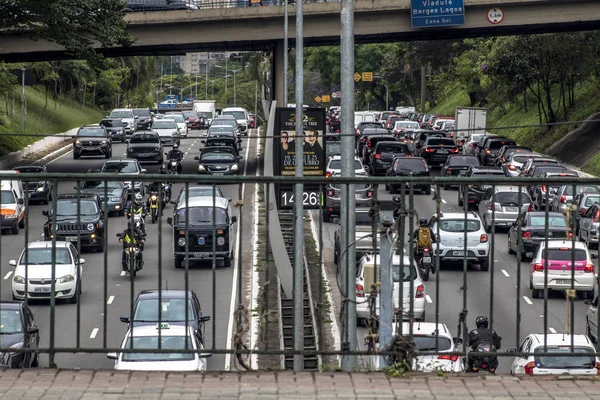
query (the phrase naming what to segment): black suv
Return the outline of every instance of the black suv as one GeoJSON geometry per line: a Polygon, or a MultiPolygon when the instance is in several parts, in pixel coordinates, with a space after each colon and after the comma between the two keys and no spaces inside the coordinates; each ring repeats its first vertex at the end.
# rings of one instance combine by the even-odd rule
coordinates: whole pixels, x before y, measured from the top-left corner
{"type": "Polygon", "coordinates": [[[483,144],[483,146],[478,148],[478,154],[480,161],[482,165],[493,165],[495,161],[499,151],[503,146],[508,145],[516,145],[515,141],[511,139],[503,137],[494,137],[492,138],[488,138],[483,144]]]}
{"type": "Polygon", "coordinates": [[[137,117],[136,121],[136,125],[138,130],[150,130],[153,122],[153,118],[154,114],[147,108],[135,108],[132,110],[135,117],[137,117]]]}
{"type": "MultiPolygon", "coordinates": [[[[396,157],[387,171],[386,176],[390,178],[411,176],[426,177],[430,177],[430,171],[427,163],[423,158],[417,157],[404,156],[400,157],[396,157]]],[[[390,183],[385,185],[386,190],[388,190],[391,195],[401,188],[400,179],[390,179],[390,183]]],[[[418,184],[414,185],[414,191],[419,190],[427,194],[431,194],[431,185],[427,183],[425,184],[418,184]]],[[[405,186],[408,191],[408,185],[405,186]]]]}
{"type": "MultiPolygon", "coordinates": [[[[492,185],[478,184],[468,185],[468,200],[466,206],[470,208],[476,208],[486,192],[492,185]]],[[[487,167],[483,166],[479,167],[470,167],[464,176],[469,177],[487,175],[505,176],[504,172],[501,168],[495,167],[487,167]]],[[[465,204],[464,197],[464,188],[460,187],[458,191],[458,205],[464,208],[465,204]]]]}
{"type": "Polygon", "coordinates": [[[107,118],[100,121],[100,126],[103,126],[107,131],[109,135],[113,141],[118,141],[122,143],[126,141],[125,127],[125,123],[120,119],[115,119],[107,118]]]}
{"type": "Polygon", "coordinates": [[[42,211],[42,214],[48,218],[44,226],[44,241],[52,240],[54,232],[56,235],[56,240],[61,241],[69,241],[75,244],[80,240],[81,248],[103,252],[105,247],[105,241],[102,202],[99,196],[95,194],[85,194],[81,193],[78,198],[78,194],[62,194],[57,197],[56,202],[56,214],[53,209],[42,211]]]}
{"type": "MultiPolygon", "coordinates": [[[[52,183],[41,176],[39,181],[35,181],[23,182],[23,187],[29,198],[29,202],[38,201],[42,202],[42,204],[48,204],[51,197],[52,187],[52,183]]],[[[38,166],[31,165],[27,166],[22,166],[14,167],[13,169],[21,173],[25,173],[46,174],[47,172],[46,166],[38,166]]]]}
{"type": "Polygon", "coordinates": [[[78,159],[83,155],[101,155],[108,159],[112,157],[112,141],[105,127],[98,125],[92,125],[88,126],[83,126],[79,128],[75,139],[73,143],[73,158],[78,159]]]}

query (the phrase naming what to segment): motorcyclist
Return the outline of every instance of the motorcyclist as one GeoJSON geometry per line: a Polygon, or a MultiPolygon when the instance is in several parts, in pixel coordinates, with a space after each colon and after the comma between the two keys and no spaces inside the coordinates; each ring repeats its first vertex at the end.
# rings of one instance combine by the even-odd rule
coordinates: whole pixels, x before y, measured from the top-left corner
{"type": "MultiPolygon", "coordinates": [[[[159,193],[161,185],[164,182],[151,182],[147,187],[147,192],[150,193],[159,193]]],[[[162,174],[167,174],[167,170],[165,166],[161,165],[159,169],[159,173],[162,174]]],[[[148,210],[150,207],[150,199],[148,198],[146,202],[146,206],[148,210]]],[[[167,198],[167,194],[163,192],[163,199],[165,199],[167,198]]],[[[164,200],[163,200],[163,204],[162,207],[164,208],[166,205],[164,200]]],[[[162,190],[167,190],[166,187],[162,190]]]]}
{"type": "Polygon", "coordinates": [[[133,218],[133,214],[138,214],[142,217],[140,224],[141,231],[146,234],[145,226],[143,218],[148,214],[148,212],[143,202],[143,196],[139,193],[135,193],[133,202],[129,206],[127,212],[129,218],[133,218]]]}
{"type": "Polygon", "coordinates": [[[133,245],[138,247],[140,251],[139,254],[139,260],[138,269],[142,269],[144,263],[143,258],[143,244],[145,240],[145,234],[141,230],[136,227],[131,219],[128,223],[127,229],[122,232],[121,235],[120,240],[123,244],[122,261],[122,271],[127,271],[127,256],[126,249],[133,245]]]}
{"type": "MultiPolygon", "coordinates": [[[[420,218],[419,223],[419,228],[414,231],[413,236],[413,240],[415,240],[417,245],[414,247],[415,257],[418,261],[422,256],[422,250],[425,248],[431,248],[433,243],[437,242],[436,236],[431,230],[428,225],[428,220],[425,218],[420,218]]],[[[435,274],[435,269],[431,271],[435,274]]]]}
{"type": "Polygon", "coordinates": [[[183,152],[179,150],[179,146],[176,142],[173,146],[172,150],[168,152],[167,157],[169,161],[172,160],[177,160],[178,162],[177,169],[177,173],[180,174],[182,170],[181,160],[183,159],[183,152]]]}
{"type": "Polygon", "coordinates": [[[468,371],[472,371],[474,359],[475,358],[470,355],[477,350],[478,346],[482,343],[488,343],[496,348],[494,349],[498,351],[501,347],[501,337],[492,329],[488,328],[489,324],[488,317],[485,315],[480,315],[476,318],[475,323],[477,328],[469,332],[467,346],[471,348],[472,352],[471,351],[468,356],[468,371]]]}

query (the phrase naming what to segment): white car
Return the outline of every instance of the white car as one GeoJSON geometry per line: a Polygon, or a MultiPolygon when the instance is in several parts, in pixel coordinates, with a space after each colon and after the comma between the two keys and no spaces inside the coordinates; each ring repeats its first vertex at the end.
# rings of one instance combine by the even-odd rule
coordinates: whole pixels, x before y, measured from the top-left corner
{"type": "MultiPolygon", "coordinates": [[[[337,176],[341,176],[342,167],[341,164],[341,155],[335,155],[330,157],[329,157],[326,169],[326,177],[337,176]]],[[[354,168],[355,176],[369,176],[361,160],[358,156],[354,156],[354,168]]]]}
{"type": "Polygon", "coordinates": [[[15,267],[14,275],[12,281],[12,292],[13,300],[21,300],[25,298],[25,284],[27,279],[27,298],[32,299],[50,299],[52,295],[52,271],[54,268],[54,295],[56,299],[66,299],[73,303],[77,303],[81,294],[82,286],[82,266],[86,260],[80,259],[77,250],[71,242],[56,241],[55,254],[53,260],[53,241],[39,241],[28,244],[27,251],[23,251],[18,261],[10,259],[9,264],[15,267]]]}
{"type": "MultiPolygon", "coordinates": [[[[454,338],[446,325],[442,323],[435,324],[434,322],[414,322],[412,326],[413,338],[415,345],[415,350],[423,352],[432,352],[436,351],[436,333],[437,335],[437,352],[449,354],[429,355],[419,355],[414,358],[412,370],[418,372],[438,372],[457,373],[464,372],[464,357],[452,353],[461,351],[457,348],[462,342],[462,338],[454,338]]],[[[409,322],[403,322],[402,327],[402,334],[405,338],[409,336],[409,322]]],[[[396,328],[396,323],[393,326],[393,335],[397,335],[396,328]]]]}
{"type": "Polygon", "coordinates": [[[161,351],[170,349],[175,350],[182,350],[189,349],[191,352],[173,353],[164,352],[152,353],[137,353],[133,352],[121,353],[108,353],[107,358],[115,360],[114,370],[143,371],[206,371],[206,358],[211,354],[193,352],[191,351],[203,350],[203,346],[198,342],[192,328],[183,326],[171,325],[165,322],[152,326],[138,326],[128,331],[121,345],[121,349],[137,348],[142,349],[159,349],[159,329],[160,331],[161,351]],[[187,337],[187,348],[186,345],[186,335],[187,337]]]}
{"type": "MultiPolygon", "coordinates": [[[[559,333],[553,334],[529,334],[519,347],[519,353],[535,353],[544,352],[545,340],[546,336],[548,353],[557,353],[550,356],[531,355],[522,357],[516,356],[511,366],[511,374],[516,375],[597,375],[600,359],[594,355],[596,350],[592,342],[585,334],[573,334],[573,351],[582,355],[580,356],[560,356],[571,353],[571,335],[559,333]]],[[[507,351],[512,354],[518,350],[512,348],[507,351]]]]}
{"type": "MultiPolygon", "coordinates": [[[[404,259],[403,300],[403,309],[402,313],[403,319],[409,319],[410,304],[413,303],[413,310],[415,319],[424,321],[426,303],[425,298],[426,294],[425,290],[425,286],[419,274],[415,262],[411,265],[409,256],[405,254],[404,259]],[[411,278],[413,281],[413,287],[414,293],[410,294],[411,278]]],[[[371,288],[373,283],[373,272],[375,265],[380,266],[381,262],[379,255],[367,254],[361,258],[357,266],[356,291],[357,302],[356,307],[357,320],[365,320],[370,318],[369,301],[371,288]]],[[[399,301],[398,294],[400,290],[400,267],[401,261],[399,255],[393,255],[392,259],[393,293],[394,293],[393,300],[394,309],[399,311],[399,301]]],[[[379,315],[379,304],[380,296],[376,300],[376,315],[379,315]]]]}
{"type": "Polygon", "coordinates": [[[573,242],[568,239],[554,239],[548,241],[546,252],[546,241],[542,241],[535,256],[530,264],[530,284],[531,294],[533,298],[543,297],[546,278],[545,263],[547,268],[547,286],[549,290],[563,291],[571,288],[573,274],[572,267],[573,252],[575,263],[574,282],[573,286],[576,291],[581,293],[590,300],[594,297],[594,289],[597,276],[590,252],[584,242],[574,242],[575,247],[573,251],[573,242]]]}
{"type": "Polygon", "coordinates": [[[466,226],[467,240],[466,247],[464,242],[465,228],[464,213],[442,213],[438,219],[435,214],[432,218],[430,222],[431,231],[436,234],[439,225],[440,239],[438,243],[433,243],[433,247],[439,255],[440,259],[440,269],[444,262],[462,261],[466,255],[467,261],[478,262],[482,271],[488,271],[489,267],[489,255],[490,247],[488,236],[478,215],[474,212],[468,212],[466,226]]]}
{"type": "Polygon", "coordinates": [[[165,114],[165,115],[162,120],[166,120],[171,119],[175,121],[177,125],[179,132],[180,137],[187,137],[188,131],[188,127],[184,117],[182,115],[176,114],[165,114]]]}
{"type": "Polygon", "coordinates": [[[539,154],[533,153],[529,153],[525,154],[524,153],[511,153],[502,167],[506,175],[510,177],[518,177],[524,164],[531,158],[542,158],[543,156],[539,154]]]}
{"type": "Polygon", "coordinates": [[[174,119],[167,119],[166,117],[162,119],[154,120],[152,124],[151,130],[155,132],[160,136],[161,142],[168,146],[168,144],[172,145],[176,143],[179,144],[180,138],[180,134],[178,125],[174,119]]]}
{"type": "Polygon", "coordinates": [[[118,119],[122,120],[125,126],[125,134],[133,134],[137,129],[136,117],[135,116],[132,109],[113,109],[110,114],[107,118],[118,119]]]}

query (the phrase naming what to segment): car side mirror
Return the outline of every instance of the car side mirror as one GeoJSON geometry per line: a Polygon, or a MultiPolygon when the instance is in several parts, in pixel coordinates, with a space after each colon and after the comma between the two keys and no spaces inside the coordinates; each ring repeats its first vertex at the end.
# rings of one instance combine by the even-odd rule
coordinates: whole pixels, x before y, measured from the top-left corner
{"type": "Polygon", "coordinates": [[[9,263],[10,266],[16,267],[17,265],[17,264],[16,260],[10,260],[9,263]]]}
{"type": "Polygon", "coordinates": [[[167,222],[170,226],[171,225],[173,224],[173,219],[170,217],[168,219],[167,217],[167,222]]]}
{"type": "Polygon", "coordinates": [[[231,219],[231,223],[235,223],[237,222],[237,218],[236,216],[232,216],[231,219]]]}
{"type": "Polygon", "coordinates": [[[24,202],[23,198],[19,198],[18,200],[17,198],[17,204],[22,205],[24,204],[24,202]]]}
{"type": "Polygon", "coordinates": [[[202,323],[210,321],[211,317],[209,316],[202,315],[202,317],[201,315],[198,321],[202,323]]]}
{"type": "Polygon", "coordinates": [[[148,171],[145,169],[141,169],[141,173],[145,173],[148,171]]]}
{"type": "Polygon", "coordinates": [[[595,260],[599,259],[599,255],[596,253],[592,254],[591,257],[593,259],[597,259],[595,260]]]}
{"type": "Polygon", "coordinates": [[[591,306],[593,303],[594,302],[590,299],[586,299],[585,301],[584,299],[584,304],[589,305],[591,306]]]}
{"type": "Polygon", "coordinates": [[[28,331],[29,334],[38,334],[39,332],[39,328],[36,326],[32,326],[28,331]]]}
{"type": "Polygon", "coordinates": [[[130,319],[129,316],[120,316],[120,321],[124,323],[130,323],[130,319]]]}
{"type": "Polygon", "coordinates": [[[228,202],[232,202],[232,198],[230,197],[227,198],[228,202]]]}
{"type": "Polygon", "coordinates": [[[199,161],[200,159],[200,157],[199,156],[195,156],[194,159],[194,160],[199,161]]]}
{"type": "Polygon", "coordinates": [[[177,202],[173,200],[172,200],[168,203],[175,205],[177,205],[177,202]]]}
{"type": "Polygon", "coordinates": [[[118,358],[118,354],[115,352],[110,352],[112,353],[107,353],[107,358],[110,359],[117,360],[118,358]]]}
{"type": "Polygon", "coordinates": [[[451,340],[453,340],[454,345],[459,345],[463,343],[463,339],[459,337],[455,337],[451,340]]]}
{"type": "Polygon", "coordinates": [[[511,354],[513,354],[517,352],[517,349],[515,348],[508,348],[506,351],[506,353],[511,354]]]}
{"type": "Polygon", "coordinates": [[[206,140],[201,140],[201,143],[204,144],[206,143],[206,140]]]}
{"type": "Polygon", "coordinates": [[[85,264],[85,259],[81,258],[79,260],[79,264],[81,265],[85,264]]]}
{"type": "Polygon", "coordinates": [[[42,210],[42,215],[44,216],[48,216],[49,214],[48,210],[42,210]]]}

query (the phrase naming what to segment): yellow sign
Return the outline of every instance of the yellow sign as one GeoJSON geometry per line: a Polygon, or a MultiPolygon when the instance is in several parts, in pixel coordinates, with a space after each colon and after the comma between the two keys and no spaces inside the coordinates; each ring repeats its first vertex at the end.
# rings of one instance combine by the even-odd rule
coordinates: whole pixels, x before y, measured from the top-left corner
{"type": "Polygon", "coordinates": [[[321,98],[321,102],[327,103],[330,102],[330,95],[323,95],[321,98]]]}
{"type": "Polygon", "coordinates": [[[320,96],[316,96],[314,100],[318,103],[320,103],[322,99],[321,98],[320,96]]]}
{"type": "Polygon", "coordinates": [[[371,72],[363,72],[362,75],[362,80],[365,82],[369,82],[373,81],[373,73],[371,72]]]}
{"type": "Polygon", "coordinates": [[[359,82],[361,80],[361,76],[357,71],[354,75],[354,78],[355,82],[359,82]]]}

